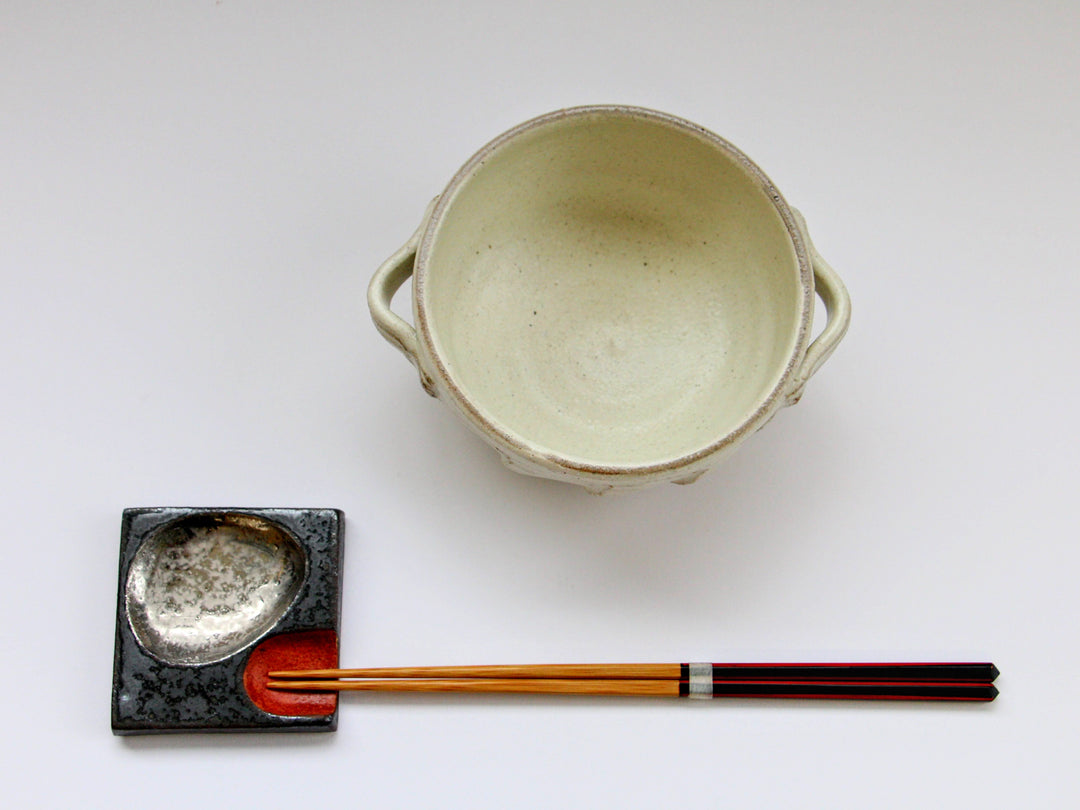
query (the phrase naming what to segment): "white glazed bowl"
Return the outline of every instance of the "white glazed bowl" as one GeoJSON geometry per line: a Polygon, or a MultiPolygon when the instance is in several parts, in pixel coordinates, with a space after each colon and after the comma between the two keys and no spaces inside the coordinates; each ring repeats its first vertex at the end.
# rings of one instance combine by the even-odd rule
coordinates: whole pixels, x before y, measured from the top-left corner
{"type": "Polygon", "coordinates": [[[693,124],[655,111],[619,106],[594,106],[559,111],[527,122],[489,143],[467,162],[433,203],[414,237],[377,271],[369,289],[369,306],[379,331],[418,367],[425,390],[449,404],[519,472],[572,481],[595,491],[667,481],[690,483],[785,405],[797,401],[807,380],[833,350],[846,331],[851,309],[843,284],[811,248],[804,224],[760,169],[730,143],[693,124]],[[389,310],[390,298],[412,273],[415,329],[389,310]],[[818,340],[809,343],[815,285],[830,317],[818,340]]]}

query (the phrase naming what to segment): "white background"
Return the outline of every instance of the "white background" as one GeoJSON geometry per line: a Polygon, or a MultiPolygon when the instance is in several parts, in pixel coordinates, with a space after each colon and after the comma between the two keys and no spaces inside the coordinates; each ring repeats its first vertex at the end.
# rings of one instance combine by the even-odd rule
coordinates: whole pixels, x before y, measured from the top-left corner
{"type": "Polygon", "coordinates": [[[3,791],[12,807],[674,807],[692,800],[703,806],[896,807],[1075,807],[1078,744],[1077,351],[1080,156],[1080,9],[1075,2],[507,2],[263,3],[206,0],[188,3],[5,3],[0,15],[0,217],[3,549],[3,791]],[[564,106],[608,101],[654,107],[701,123],[744,149],[806,216],[818,247],[850,286],[853,328],[797,407],[783,412],[724,466],[693,485],[598,498],[560,484],[514,476],[442,406],[422,393],[412,368],[374,332],[363,299],[370,273],[412,232],[426,204],[477,147],[522,120],[564,106]],[[345,698],[337,734],[113,738],[108,721],[120,511],[155,505],[334,506],[348,513],[342,652],[346,665],[584,661],[994,659],[1003,696],[989,707],[401,696],[345,698]]]}

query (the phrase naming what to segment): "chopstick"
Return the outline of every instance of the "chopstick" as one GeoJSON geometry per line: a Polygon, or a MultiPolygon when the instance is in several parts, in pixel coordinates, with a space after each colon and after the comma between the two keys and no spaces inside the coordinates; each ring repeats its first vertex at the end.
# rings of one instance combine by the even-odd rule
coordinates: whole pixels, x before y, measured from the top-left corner
{"type": "MultiPolygon", "coordinates": [[[[268,677],[276,679],[380,678],[534,678],[687,679],[691,663],[659,664],[572,664],[439,666],[271,671],[268,677]]],[[[710,666],[712,679],[753,680],[856,680],[993,682],[999,673],[993,663],[823,663],[799,664],[753,663],[714,663],[694,666],[710,666]]]]}
{"type": "Polygon", "coordinates": [[[999,671],[991,663],[930,663],[846,664],[633,664],[515,665],[298,670],[269,672],[268,688],[297,691],[374,691],[563,694],[688,697],[745,697],[972,701],[992,701],[999,692],[992,684],[999,671]]]}
{"type": "MultiPolygon", "coordinates": [[[[331,681],[270,681],[268,688],[301,691],[445,692],[557,694],[629,696],[690,697],[688,682],[656,679],[540,679],[518,678],[494,679],[434,679],[380,679],[331,681]]],[[[713,681],[709,692],[694,697],[746,697],[911,700],[992,701],[999,691],[990,683],[867,682],[770,681],[713,681]]]]}

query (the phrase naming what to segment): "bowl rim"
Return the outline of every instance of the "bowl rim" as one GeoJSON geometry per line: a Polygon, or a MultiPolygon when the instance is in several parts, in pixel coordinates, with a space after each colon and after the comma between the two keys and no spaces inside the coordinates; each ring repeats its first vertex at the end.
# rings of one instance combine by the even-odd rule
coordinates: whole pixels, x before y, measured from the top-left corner
{"type": "Polygon", "coordinates": [[[783,403],[786,391],[807,349],[813,312],[814,276],[806,240],[793,211],[774,184],[754,162],[730,142],[707,129],[682,118],[644,107],[616,104],[599,104],[566,108],[534,117],[497,136],[482,147],[456,172],[431,208],[418,243],[413,272],[414,311],[421,349],[430,361],[442,386],[458,410],[474,428],[494,438],[520,455],[547,468],[606,478],[630,475],[654,475],[678,471],[734,445],[764,424],[783,403]],[[530,442],[488,417],[456,383],[435,339],[428,308],[426,279],[432,246],[457,192],[491,155],[519,136],[540,127],[578,118],[599,116],[643,119],[700,139],[736,161],[759,186],[780,216],[795,252],[802,295],[796,339],[785,368],[770,391],[736,427],[708,445],[677,457],[644,464],[593,463],[574,458],[530,442]]]}

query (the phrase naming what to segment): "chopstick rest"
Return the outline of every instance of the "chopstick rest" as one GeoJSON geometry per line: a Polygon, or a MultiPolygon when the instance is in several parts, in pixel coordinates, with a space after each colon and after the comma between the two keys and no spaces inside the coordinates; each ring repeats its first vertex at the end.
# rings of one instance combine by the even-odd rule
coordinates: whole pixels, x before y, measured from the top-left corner
{"type": "Polygon", "coordinates": [[[344,514],[335,509],[170,507],[125,509],[122,520],[112,696],[112,730],[119,735],[173,732],[234,731],[334,731],[337,721],[337,694],[293,693],[265,689],[268,669],[337,666],[344,514]]]}

